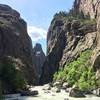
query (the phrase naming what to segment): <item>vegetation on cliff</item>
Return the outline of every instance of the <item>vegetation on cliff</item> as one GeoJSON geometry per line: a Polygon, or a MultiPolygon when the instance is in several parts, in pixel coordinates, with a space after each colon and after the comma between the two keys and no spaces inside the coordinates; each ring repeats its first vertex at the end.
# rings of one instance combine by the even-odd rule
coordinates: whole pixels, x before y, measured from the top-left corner
{"type": "Polygon", "coordinates": [[[70,12],[62,11],[60,12],[55,14],[54,17],[53,21],[52,19],[52,24],[55,19],[59,19],[59,18],[63,20],[64,21],[68,21],[72,22],[73,20],[77,20],[81,22],[81,24],[96,24],[96,20],[95,19],[91,19],[89,15],[84,15],[83,12],[79,12],[72,10],[68,11],[70,12]]]}
{"type": "Polygon", "coordinates": [[[8,59],[3,59],[1,63],[0,64],[0,77],[1,75],[0,79],[1,85],[0,83],[1,87],[0,91],[1,90],[0,92],[4,94],[9,93],[18,92],[20,90],[24,89],[26,87],[26,83],[24,78],[23,77],[23,76],[19,70],[17,68],[16,70],[15,63],[14,62],[8,59]]]}
{"type": "Polygon", "coordinates": [[[45,71],[43,73],[41,80],[44,80],[46,84],[46,82],[52,81],[54,73],[59,70],[59,68],[63,67],[65,63],[69,62],[75,59],[77,57],[74,55],[79,55],[79,52],[81,52],[85,50],[86,49],[91,48],[95,46],[95,40],[96,36],[94,32],[98,31],[97,30],[96,21],[95,19],[91,19],[89,15],[84,15],[83,12],[78,12],[73,10],[75,9],[73,9],[68,12],[64,11],[66,12],[61,11],[61,12],[55,14],[50,26],[49,29],[47,36],[47,59],[44,66],[43,67],[45,71]]]}
{"type": "Polygon", "coordinates": [[[0,82],[0,100],[2,100],[2,91],[1,84],[1,80],[0,82]]]}
{"type": "Polygon", "coordinates": [[[99,85],[99,83],[100,82],[96,81],[95,72],[94,73],[92,66],[91,68],[91,64],[89,60],[91,55],[91,51],[93,50],[87,50],[85,51],[81,53],[80,53],[79,57],[75,60],[74,60],[68,64],[65,65],[64,69],[60,69],[59,71],[54,74],[54,81],[58,81],[69,82],[67,83],[71,86],[75,85],[80,89],[84,91],[84,90],[88,90],[96,88],[97,85],[99,85]]]}

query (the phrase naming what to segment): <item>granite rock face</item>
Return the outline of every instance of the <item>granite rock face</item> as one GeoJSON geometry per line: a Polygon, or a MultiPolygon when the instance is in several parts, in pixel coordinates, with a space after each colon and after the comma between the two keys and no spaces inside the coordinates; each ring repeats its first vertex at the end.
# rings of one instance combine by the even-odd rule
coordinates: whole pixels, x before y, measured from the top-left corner
{"type": "Polygon", "coordinates": [[[92,59],[94,70],[96,66],[96,72],[100,67],[99,68],[100,62],[100,49],[100,40],[99,27],[100,19],[99,8],[100,8],[99,4],[99,0],[75,0],[74,5],[72,9],[74,11],[78,12],[82,12],[84,16],[86,16],[90,17],[90,21],[93,19],[97,20],[96,21],[96,23],[82,24],[80,21],[76,20],[71,21],[65,20],[58,14],[58,16],[54,17],[49,28],[47,36],[47,57],[45,62],[43,66],[43,71],[40,82],[45,83],[52,81],[53,75],[56,71],[58,71],[60,67],[64,67],[65,64],[70,62],[71,61],[72,61],[78,57],[79,53],[88,49],[92,49],[93,51],[92,55],[91,56],[91,61],[92,59]]]}
{"type": "Polygon", "coordinates": [[[34,46],[33,51],[33,61],[35,68],[37,76],[37,81],[36,79],[37,83],[38,84],[39,84],[39,80],[42,72],[42,68],[46,57],[42,49],[42,48],[41,44],[38,43],[34,46]]]}
{"type": "Polygon", "coordinates": [[[44,64],[43,68],[43,72],[41,78],[43,80],[40,80],[44,83],[51,81],[52,81],[53,75],[56,71],[58,71],[60,67],[62,67],[67,63],[77,58],[80,52],[81,52],[87,49],[92,49],[93,51],[92,56],[91,54],[91,59],[92,65],[94,69],[95,72],[96,70],[96,77],[100,79],[100,0],[75,0],[72,10],[72,11],[77,12],[82,12],[84,16],[89,16],[91,20],[95,20],[96,22],[95,24],[91,23],[92,24],[79,24],[81,23],[76,20],[75,22],[74,19],[71,23],[67,21],[66,21],[58,15],[57,17],[54,17],[49,28],[48,34],[47,37],[47,58],[44,64]]]}
{"type": "Polygon", "coordinates": [[[91,61],[93,62],[93,66],[95,71],[96,71],[96,77],[99,77],[100,80],[100,2],[98,3],[97,12],[97,19],[96,17],[97,21],[97,28],[96,41],[96,46],[93,52],[91,61]]]}
{"type": "Polygon", "coordinates": [[[29,83],[32,83],[36,76],[35,73],[35,69],[33,64],[32,51],[33,50],[32,47],[32,43],[30,38],[27,32],[27,25],[25,21],[21,18],[19,13],[10,7],[9,6],[0,4],[0,58],[9,56],[20,59],[20,61],[25,65],[20,68],[25,76],[25,77],[29,83]]]}
{"type": "Polygon", "coordinates": [[[80,11],[81,11],[85,14],[83,15],[89,15],[92,19],[97,17],[99,4],[100,2],[100,0],[75,0],[74,5],[74,9],[80,11]]]}
{"type": "MultiPolygon", "coordinates": [[[[96,19],[97,23],[97,27],[96,38],[95,44],[96,43],[93,53],[91,57],[91,60],[93,63],[94,70],[98,73],[98,70],[100,70],[100,0],[75,0],[74,5],[74,9],[80,11],[81,11],[85,14],[83,15],[88,15],[91,17],[89,18],[96,19]]],[[[99,77],[100,73],[100,71],[98,75],[99,77]]]]}
{"type": "Polygon", "coordinates": [[[48,43],[47,48],[48,48],[47,51],[47,58],[44,64],[43,68],[43,72],[41,77],[41,81],[45,83],[46,82],[52,81],[53,75],[56,71],[58,71],[59,68],[64,66],[67,63],[77,58],[80,52],[84,51],[84,50],[93,48],[94,46],[94,45],[96,38],[96,30],[97,32],[96,24],[82,25],[81,25],[79,21],[75,20],[74,20],[71,22],[66,21],[65,23],[61,18],[59,19],[55,19],[53,23],[51,23],[48,33],[47,40],[47,45],[48,43]]]}

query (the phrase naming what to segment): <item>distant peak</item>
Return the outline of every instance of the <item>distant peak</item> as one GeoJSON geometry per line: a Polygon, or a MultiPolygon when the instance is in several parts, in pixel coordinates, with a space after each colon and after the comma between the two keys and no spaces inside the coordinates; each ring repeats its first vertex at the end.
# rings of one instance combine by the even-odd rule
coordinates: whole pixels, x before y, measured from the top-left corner
{"type": "Polygon", "coordinates": [[[0,4],[0,10],[10,10],[13,9],[9,6],[4,4],[0,4]]]}
{"type": "Polygon", "coordinates": [[[36,43],[34,47],[34,50],[37,51],[42,51],[42,47],[40,43],[36,43]]]}

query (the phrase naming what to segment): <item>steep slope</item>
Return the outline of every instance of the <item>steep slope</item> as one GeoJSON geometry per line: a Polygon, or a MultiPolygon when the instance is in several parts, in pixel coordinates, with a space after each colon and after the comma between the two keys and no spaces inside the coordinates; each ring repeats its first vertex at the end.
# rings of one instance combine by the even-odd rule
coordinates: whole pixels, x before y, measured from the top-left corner
{"type": "Polygon", "coordinates": [[[37,43],[36,44],[33,49],[33,61],[35,68],[37,76],[37,80],[36,78],[37,84],[39,84],[39,80],[42,72],[42,67],[46,57],[42,49],[41,44],[37,43]]]}
{"type": "Polygon", "coordinates": [[[33,50],[32,47],[32,43],[30,38],[27,32],[27,25],[25,21],[21,18],[19,13],[10,7],[9,6],[0,4],[0,59],[1,59],[0,61],[2,61],[2,58],[7,57],[9,58],[10,56],[13,60],[14,59],[15,62],[19,64],[18,68],[17,69],[21,70],[21,71],[24,75],[26,79],[29,83],[32,83],[36,76],[35,73],[35,69],[33,64],[32,51],[33,50]]]}
{"type": "Polygon", "coordinates": [[[74,8],[75,10],[82,11],[85,15],[89,15],[92,19],[97,17],[97,15],[98,11],[97,11],[99,6],[100,0],[75,0],[74,4],[74,8]]]}
{"type": "MultiPolygon", "coordinates": [[[[89,15],[90,17],[90,18],[98,20],[97,21],[97,25],[96,40],[96,48],[95,46],[94,50],[92,54],[91,61],[93,62],[93,66],[95,70],[96,72],[97,70],[97,74],[100,69],[99,65],[100,67],[100,0],[75,0],[74,7],[75,11],[77,8],[78,11],[82,11],[84,14],[85,15],[89,15]]],[[[100,72],[99,73],[100,75],[100,72]]]]}
{"type": "Polygon", "coordinates": [[[88,49],[92,49],[92,52],[91,59],[93,63],[94,68],[98,68],[99,66],[97,62],[99,62],[100,61],[98,57],[99,51],[99,46],[100,40],[99,35],[99,9],[99,0],[75,0],[73,8],[68,12],[70,13],[62,12],[55,14],[48,31],[47,40],[47,58],[44,64],[43,68],[43,72],[41,78],[41,83],[44,83],[52,81],[53,75],[56,71],[58,71],[60,67],[64,67],[64,65],[74,60],[79,56],[80,52],[84,51],[88,49]],[[97,19],[98,21],[96,21],[97,19]]]}

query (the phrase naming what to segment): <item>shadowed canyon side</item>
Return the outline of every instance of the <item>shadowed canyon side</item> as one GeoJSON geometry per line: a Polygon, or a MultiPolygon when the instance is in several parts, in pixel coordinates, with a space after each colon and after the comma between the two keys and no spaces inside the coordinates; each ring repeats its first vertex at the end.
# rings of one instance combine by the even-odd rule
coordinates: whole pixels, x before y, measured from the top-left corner
{"type": "Polygon", "coordinates": [[[42,50],[42,44],[45,48],[44,43],[46,32],[44,29],[33,26],[28,26],[29,36],[27,30],[27,23],[21,18],[20,13],[15,10],[8,5],[0,4],[0,100],[3,98],[6,100],[13,100],[13,96],[19,100],[27,100],[31,99],[42,100],[50,100],[54,98],[54,100],[59,99],[67,100],[72,99],[74,100],[81,97],[85,100],[93,99],[97,98],[99,100],[100,96],[100,0],[74,0],[73,7],[68,11],[62,11],[58,12],[54,15],[48,30],[47,35],[47,54],[43,53],[44,48],[42,50]],[[34,39],[43,44],[36,43],[34,47],[31,45],[35,43],[34,39]],[[31,40],[30,36],[32,37],[33,41],[31,40]]]}
{"type": "Polygon", "coordinates": [[[19,13],[10,7],[9,6],[0,4],[0,64],[2,61],[2,59],[10,59],[7,61],[12,60],[15,64],[16,62],[16,69],[17,69],[22,72],[25,78],[29,84],[33,83],[33,80],[34,82],[36,76],[35,69],[33,62],[32,54],[33,52],[31,39],[28,34],[27,31],[27,25],[25,21],[21,18],[19,13]]]}
{"type": "MultiPolygon", "coordinates": [[[[65,67],[63,66],[74,60],[78,57],[80,53],[84,51],[89,49],[92,50],[91,61],[92,61],[92,65],[96,72],[98,72],[100,69],[100,47],[100,34],[99,36],[100,30],[100,10],[99,12],[100,5],[100,1],[98,0],[75,0],[73,7],[69,12],[70,13],[64,12],[56,13],[52,21],[48,31],[47,38],[47,57],[45,62],[43,66],[43,71],[42,75],[40,79],[41,83],[47,83],[51,81],[52,81],[54,73],[58,71],[61,67],[65,67]]],[[[98,75],[99,76],[100,72],[98,75]]]]}
{"type": "Polygon", "coordinates": [[[42,72],[42,68],[45,61],[46,56],[45,55],[42,49],[42,48],[41,44],[37,43],[36,44],[33,49],[33,57],[32,55],[33,59],[33,62],[35,67],[37,79],[36,80],[36,84],[38,85],[39,84],[39,80],[42,72]]]}
{"type": "Polygon", "coordinates": [[[4,63],[6,60],[8,65],[9,63],[8,62],[14,63],[15,69],[22,73],[24,78],[25,79],[27,84],[31,84],[35,83],[36,85],[38,84],[42,84],[50,82],[52,82],[54,74],[54,73],[60,71],[58,70],[64,68],[65,65],[68,64],[73,61],[77,60],[81,53],[86,51],[87,50],[91,50],[91,56],[89,60],[91,61],[91,65],[95,72],[97,72],[97,77],[99,77],[100,75],[100,23],[100,10],[99,12],[100,6],[100,1],[98,0],[75,0],[72,8],[69,12],[65,12],[61,11],[61,12],[55,14],[48,30],[47,37],[47,56],[45,56],[45,55],[40,44],[38,42],[34,47],[33,49],[32,45],[32,41],[27,32],[27,24],[21,17],[19,13],[10,7],[6,5],[0,4],[0,64],[1,70],[4,63]]]}

